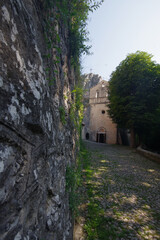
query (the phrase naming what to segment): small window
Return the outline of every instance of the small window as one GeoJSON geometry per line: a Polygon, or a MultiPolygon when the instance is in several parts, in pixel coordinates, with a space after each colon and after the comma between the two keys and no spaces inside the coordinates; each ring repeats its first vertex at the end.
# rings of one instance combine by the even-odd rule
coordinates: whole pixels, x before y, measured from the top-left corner
{"type": "Polygon", "coordinates": [[[105,86],[103,82],[102,83],[102,88],[106,87],[105,86]]]}
{"type": "Polygon", "coordinates": [[[102,110],[102,114],[105,114],[105,110],[102,110]]]}
{"type": "Polygon", "coordinates": [[[99,91],[96,91],[96,98],[99,98],[99,91]]]}

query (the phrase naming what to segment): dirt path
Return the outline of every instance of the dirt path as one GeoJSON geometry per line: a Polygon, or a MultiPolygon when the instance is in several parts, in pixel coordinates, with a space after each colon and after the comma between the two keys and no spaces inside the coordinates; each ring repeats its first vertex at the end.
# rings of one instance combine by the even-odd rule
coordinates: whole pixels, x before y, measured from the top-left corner
{"type": "Polygon", "coordinates": [[[104,144],[99,144],[85,141],[86,148],[91,152],[90,161],[90,165],[84,170],[83,195],[83,202],[80,207],[80,213],[79,222],[75,229],[75,240],[109,240],[125,240],[129,239],[134,240],[138,239],[160,240],[160,165],[145,158],[138,154],[135,150],[128,147],[118,146],[111,146],[104,144]]]}

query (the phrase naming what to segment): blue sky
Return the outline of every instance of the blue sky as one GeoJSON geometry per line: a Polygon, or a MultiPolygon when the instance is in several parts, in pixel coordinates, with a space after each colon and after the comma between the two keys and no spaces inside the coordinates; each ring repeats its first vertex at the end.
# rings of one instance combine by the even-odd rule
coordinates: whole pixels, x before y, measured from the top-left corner
{"type": "Polygon", "coordinates": [[[104,0],[103,4],[98,10],[93,13],[89,15],[88,25],[89,37],[90,38],[89,45],[92,45],[91,52],[94,54],[87,56],[83,56],[82,61],[83,73],[88,73],[92,72],[101,76],[106,80],[108,80],[111,73],[115,70],[116,66],[118,66],[120,62],[126,58],[127,54],[136,52],[138,50],[147,52],[153,55],[153,60],[160,64],[160,0],[104,0]]]}

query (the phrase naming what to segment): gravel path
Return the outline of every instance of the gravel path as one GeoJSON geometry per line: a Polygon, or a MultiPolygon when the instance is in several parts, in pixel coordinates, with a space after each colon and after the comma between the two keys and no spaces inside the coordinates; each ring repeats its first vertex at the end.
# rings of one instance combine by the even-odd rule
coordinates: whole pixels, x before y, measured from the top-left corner
{"type": "MultiPolygon", "coordinates": [[[[94,193],[94,201],[96,201],[103,211],[103,216],[106,220],[104,223],[108,232],[105,236],[93,239],[92,240],[106,239],[117,240],[125,240],[129,239],[136,240],[146,239],[153,240],[160,240],[160,165],[145,158],[138,154],[135,149],[132,149],[128,147],[112,145],[100,144],[87,141],[84,143],[91,153],[91,168],[93,171],[89,183],[94,193]]],[[[84,215],[80,224],[82,227],[85,222],[84,215]]],[[[85,237],[77,237],[76,240],[81,239],[92,239],[85,237]]]]}

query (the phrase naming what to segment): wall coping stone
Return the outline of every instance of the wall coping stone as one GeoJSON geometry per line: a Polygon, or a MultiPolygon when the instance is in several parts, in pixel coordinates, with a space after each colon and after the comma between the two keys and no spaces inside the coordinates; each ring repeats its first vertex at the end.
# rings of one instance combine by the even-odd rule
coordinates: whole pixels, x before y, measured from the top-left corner
{"type": "Polygon", "coordinates": [[[143,149],[139,146],[137,149],[138,152],[144,156],[150,159],[150,160],[157,161],[155,162],[160,163],[160,154],[154,153],[147,150],[143,149]]]}

